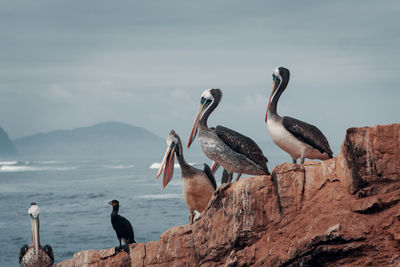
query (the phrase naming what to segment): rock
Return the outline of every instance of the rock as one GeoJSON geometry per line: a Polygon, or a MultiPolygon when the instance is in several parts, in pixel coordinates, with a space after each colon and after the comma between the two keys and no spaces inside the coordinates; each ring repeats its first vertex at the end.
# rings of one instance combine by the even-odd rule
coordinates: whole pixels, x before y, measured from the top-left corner
{"type": "MultiPolygon", "coordinates": [[[[276,187],[276,195],[279,196],[278,200],[279,206],[283,215],[287,215],[293,212],[298,211],[301,209],[304,196],[305,180],[305,172],[301,170],[297,164],[285,163],[278,166],[273,170],[272,174],[272,178],[276,187]]],[[[285,218],[293,218],[289,216],[285,216],[285,218]]]]}
{"type": "Polygon", "coordinates": [[[374,127],[350,128],[347,131],[346,137],[337,159],[339,167],[339,175],[345,179],[351,193],[355,193],[359,190],[372,184],[378,184],[387,181],[399,181],[400,165],[400,158],[399,154],[400,148],[400,124],[394,124],[385,126],[378,125],[374,127]]]}
{"type": "Polygon", "coordinates": [[[99,267],[106,267],[110,266],[121,267],[127,267],[131,266],[131,262],[130,257],[126,252],[122,251],[116,254],[114,248],[109,249],[101,250],[88,250],[79,252],[74,254],[73,259],[72,259],[55,264],[56,266],[63,267],[94,266],[99,267]]]}
{"type": "Polygon", "coordinates": [[[276,167],[270,176],[262,176],[247,178],[218,189],[200,219],[193,224],[173,227],[161,235],[160,240],[131,245],[130,255],[124,252],[114,254],[113,249],[103,250],[91,250],[76,253],[72,259],[56,264],[59,266],[222,266],[400,266],[400,155],[399,124],[349,129],[338,157],[321,162],[307,161],[302,170],[295,164],[285,163],[276,167]]]}

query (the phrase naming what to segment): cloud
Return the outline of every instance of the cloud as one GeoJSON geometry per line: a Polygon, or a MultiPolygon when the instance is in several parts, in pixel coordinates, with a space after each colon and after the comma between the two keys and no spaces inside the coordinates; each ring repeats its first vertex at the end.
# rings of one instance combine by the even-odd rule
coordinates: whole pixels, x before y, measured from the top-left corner
{"type": "Polygon", "coordinates": [[[43,91],[42,95],[49,100],[52,101],[68,102],[72,100],[73,98],[73,94],[67,89],[58,84],[51,84],[47,90],[43,91]]]}

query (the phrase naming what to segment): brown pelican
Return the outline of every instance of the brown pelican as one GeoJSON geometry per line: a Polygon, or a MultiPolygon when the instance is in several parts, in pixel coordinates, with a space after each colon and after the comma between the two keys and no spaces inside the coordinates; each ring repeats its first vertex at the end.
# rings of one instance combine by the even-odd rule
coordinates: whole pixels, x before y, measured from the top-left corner
{"type": "Polygon", "coordinates": [[[202,93],[201,98],[200,107],[193,126],[188,145],[189,148],[197,134],[201,148],[207,157],[224,167],[229,174],[229,183],[232,179],[232,175],[234,172],[238,173],[236,180],[239,180],[241,174],[262,175],[269,174],[267,166],[267,159],[263,154],[261,150],[253,140],[237,132],[222,126],[218,126],[215,128],[208,128],[207,124],[207,120],[212,111],[217,107],[222,97],[222,93],[220,89],[208,89],[202,93]]]}
{"type": "Polygon", "coordinates": [[[165,188],[173,176],[174,162],[175,153],[176,154],[182,173],[182,183],[184,199],[190,212],[190,224],[193,224],[194,218],[194,211],[203,212],[207,206],[210,199],[216,189],[216,182],[211,170],[207,164],[204,164],[204,169],[200,170],[193,167],[186,162],[183,155],[183,149],[180,137],[176,133],[173,129],[171,131],[167,139],[167,149],[159,170],[157,174],[157,179],[161,174],[164,169],[163,182],[163,188],[165,188]]]}
{"type": "Polygon", "coordinates": [[[280,148],[290,154],[294,163],[296,163],[298,158],[301,158],[301,163],[302,167],[305,158],[322,160],[332,158],[332,152],[326,138],[323,134],[317,127],[296,119],[287,116],[281,117],[277,114],[277,104],[281,95],[288,85],[290,75],[289,70],[283,67],[273,69],[273,80],[272,91],[268,103],[265,121],[272,139],[280,148]]]}
{"type": "Polygon", "coordinates": [[[40,244],[39,229],[39,215],[40,211],[39,208],[35,202],[32,202],[29,209],[28,208],[28,213],[32,220],[32,241],[29,247],[25,244],[20,250],[19,259],[20,265],[24,267],[43,266],[52,266],[54,262],[54,255],[52,249],[49,245],[45,245],[43,248],[40,244]]]}
{"type": "Polygon", "coordinates": [[[127,219],[122,216],[118,214],[119,208],[119,201],[117,200],[113,200],[107,203],[112,206],[113,210],[111,214],[111,223],[119,241],[120,246],[114,250],[118,251],[122,248],[121,239],[124,243],[124,247],[123,247],[126,252],[129,253],[129,244],[136,243],[136,242],[134,238],[134,233],[133,228],[131,224],[127,219]]]}

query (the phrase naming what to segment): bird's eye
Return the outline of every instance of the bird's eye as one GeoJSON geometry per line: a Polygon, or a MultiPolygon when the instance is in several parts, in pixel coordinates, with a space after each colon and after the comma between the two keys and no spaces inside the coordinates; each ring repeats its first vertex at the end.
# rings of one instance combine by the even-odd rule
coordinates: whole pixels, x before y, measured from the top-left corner
{"type": "Polygon", "coordinates": [[[273,76],[273,81],[276,81],[277,78],[273,73],[272,78],[273,76]]]}
{"type": "Polygon", "coordinates": [[[205,104],[204,103],[206,100],[203,96],[201,99],[201,104],[205,104]]]}

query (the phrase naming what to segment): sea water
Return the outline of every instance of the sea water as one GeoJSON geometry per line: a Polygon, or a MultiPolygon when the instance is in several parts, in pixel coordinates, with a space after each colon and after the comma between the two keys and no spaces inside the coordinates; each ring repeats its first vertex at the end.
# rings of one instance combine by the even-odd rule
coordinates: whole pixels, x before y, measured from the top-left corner
{"type": "MultiPolygon", "coordinates": [[[[40,241],[42,245],[49,244],[53,249],[56,262],[71,258],[77,251],[92,249],[104,249],[119,245],[116,235],[111,225],[110,218],[112,207],[107,204],[108,200],[117,199],[120,203],[120,214],[128,219],[132,224],[134,229],[136,242],[146,242],[159,239],[161,233],[174,226],[186,224],[189,222],[189,214],[182,195],[181,174],[178,164],[175,170],[174,177],[164,191],[162,187],[162,176],[158,181],[155,176],[161,159],[154,159],[142,160],[123,159],[101,160],[36,160],[32,159],[0,161],[0,201],[1,205],[0,226],[0,266],[18,266],[18,256],[20,248],[25,243],[29,245],[31,240],[31,220],[27,211],[32,201],[37,202],[40,209],[40,241]]],[[[198,169],[203,166],[194,164],[198,169]]]]}

